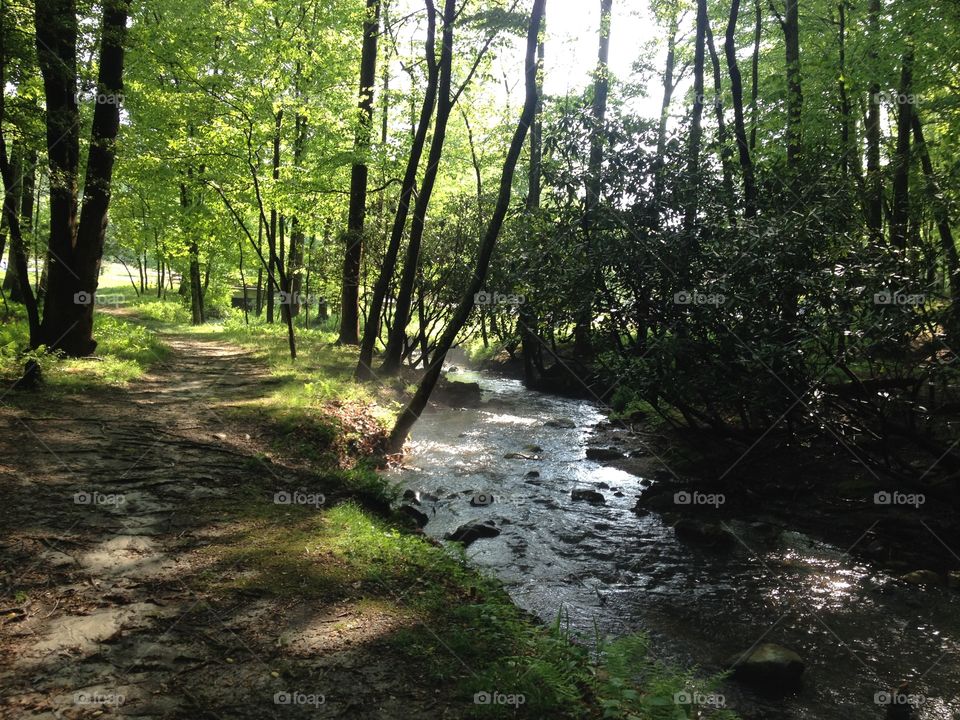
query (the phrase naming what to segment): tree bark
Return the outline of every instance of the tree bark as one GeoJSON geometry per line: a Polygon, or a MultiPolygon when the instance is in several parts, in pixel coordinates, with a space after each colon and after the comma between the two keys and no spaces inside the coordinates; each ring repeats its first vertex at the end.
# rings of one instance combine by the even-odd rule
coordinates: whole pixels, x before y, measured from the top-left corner
{"type": "Polygon", "coordinates": [[[453,24],[456,16],[456,0],[445,0],[441,41],[437,110],[427,164],[415,204],[405,259],[398,288],[392,323],[380,373],[387,375],[395,373],[400,367],[406,343],[406,327],[409,322],[413,295],[426,219],[441,161],[448,123],[452,109],[453,24]]]}
{"type": "Polygon", "coordinates": [[[401,413],[392,429],[388,444],[390,451],[396,453],[401,451],[410,430],[424,409],[441,373],[443,362],[474,307],[475,295],[482,287],[510,202],[513,178],[518,160],[521,153],[528,129],[535,115],[537,100],[536,79],[537,71],[536,54],[537,42],[546,0],[534,0],[527,36],[525,59],[525,82],[526,92],[523,110],[504,163],[497,204],[478,251],[475,272],[435,350],[431,365],[421,380],[413,397],[401,413]]]}
{"type": "Polygon", "coordinates": [[[920,159],[928,193],[933,207],[933,214],[936,222],[948,278],[948,284],[952,306],[952,313],[955,317],[960,310],[960,261],[952,232],[948,210],[939,186],[926,143],[919,114],[914,109],[911,118],[915,150],[920,159]]]}
{"type": "Polygon", "coordinates": [[[592,353],[591,329],[593,318],[593,304],[597,288],[598,262],[594,250],[593,228],[602,193],[602,168],[604,156],[604,133],[609,91],[609,52],[612,8],[612,0],[600,0],[600,21],[597,64],[595,69],[591,116],[590,151],[585,192],[586,204],[582,223],[587,266],[579,292],[580,300],[574,327],[574,347],[577,355],[588,358],[592,353]]]}
{"type": "Polygon", "coordinates": [[[893,162],[891,231],[891,241],[894,246],[902,250],[907,247],[908,227],[910,206],[909,201],[909,176],[911,155],[912,97],[913,49],[911,45],[903,56],[899,92],[897,100],[898,107],[897,120],[897,138],[895,154],[893,162]]]}
{"type": "Polygon", "coordinates": [[[736,56],[736,26],[739,12],[740,0],[733,0],[725,35],[725,54],[731,82],[731,90],[734,113],[734,130],[742,176],[746,218],[756,217],[757,207],[757,197],[753,164],[751,154],[751,148],[747,140],[744,112],[742,79],[736,56]]]}
{"type": "Polygon", "coordinates": [[[42,342],[51,348],[60,349],[72,356],[90,355],[97,346],[93,336],[93,298],[97,288],[107,222],[123,86],[122,81],[129,0],[104,0],[96,102],[91,130],[80,221],[77,225],[77,178],[79,154],[76,57],[77,22],[73,0],[52,0],[37,3],[35,15],[38,51],[47,105],[47,145],[51,179],[50,208],[49,277],[41,331],[42,342]]]}
{"type": "Polygon", "coordinates": [[[880,31],[879,17],[881,9],[881,0],[870,0],[868,8],[869,48],[870,71],[874,78],[869,87],[869,102],[867,110],[866,130],[867,148],[866,152],[867,160],[865,209],[866,220],[871,240],[878,242],[882,241],[883,223],[883,179],[880,167],[880,85],[877,77],[879,70],[877,66],[879,46],[882,42],[880,31]]]}
{"type": "Polygon", "coordinates": [[[365,324],[355,376],[359,380],[367,380],[373,377],[372,365],[374,349],[380,334],[380,316],[389,286],[394,272],[416,182],[419,165],[436,102],[439,71],[436,60],[435,47],[436,10],[432,0],[425,0],[428,18],[428,26],[425,53],[428,70],[426,87],[418,124],[416,129],[401,186],[400,194],[391,233],[378,278],[374,286],[365,324]]]}
{"type": "Polygon", "coordinates": [[[357,157],[352,167],[347,231],[345,235],[345,251],[342,277],[341,316],[338,343],[356,346],[359,342],[359,292],[367,195],[368,169],[366,158],[369,151],[373,109],[381,0],[366,0],[366,18],[363,25],[363,35],[360,70],[360,83],[358,107],[359,122],[355,137],[354,146],[357,157]]]}

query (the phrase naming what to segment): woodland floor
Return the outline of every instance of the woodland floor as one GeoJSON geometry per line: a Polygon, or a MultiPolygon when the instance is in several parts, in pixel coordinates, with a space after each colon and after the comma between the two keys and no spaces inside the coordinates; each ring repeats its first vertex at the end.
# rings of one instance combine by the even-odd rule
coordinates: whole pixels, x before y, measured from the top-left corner
{"type": "MultiPolygon", "coordinates": [[[[295,590],[300,577],[272,578],[292,591],[279,593],[242,580],[258,571],[247,555],[256,551],[263,518],[230,501],[237,488],[263,488],[254,501],[276,521],[284,516],[269,494],[274,488],[308,486],[315,481],[303,464],[269,456],[261,429],[242,422],[229,409],[268,392],[276,381],[252,355],[211,338],[181,334],[163,336],[172,352],[144,377],[122,388],[96,388],[80,393],[55,394],[9,390],[0,399],[0,603],[0,718],[136,717],[141,718],[265,718],[274,717],[381,718],[460,717],[464,706],[421,677],[388,640],[397,630],[417,630],[417,620],[397,598],[372,595],[360,582],[338,583],[332,568],[329,592],[300,594],[295,590]],[[76,494],[122,495],[123,503],[82,504],[75,501],[76,494]],[[276,704],[275,693],[301,693],[292,704],[276,704]]],[[[319,563],[339,561],[320,552],[319,563]]]]}

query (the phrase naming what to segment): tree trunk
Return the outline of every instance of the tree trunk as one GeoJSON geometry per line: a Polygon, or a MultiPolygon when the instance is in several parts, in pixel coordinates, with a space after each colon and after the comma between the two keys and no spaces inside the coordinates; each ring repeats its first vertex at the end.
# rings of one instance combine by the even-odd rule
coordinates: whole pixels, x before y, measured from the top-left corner
{"type": "Polygon", "coordinates": [[[728,145],[728,132],[725,120],[723,102],[722,103],[723,94],[720,64],[708,18],[706,29],[706,39],[712,65],[714,84],[714,108],[717,125],[717,141],[722,172],[722,180],[727,199],[728,214],[733,221],[733,201],[734,197],[732,175],[730,164],[731,151],[728,145]]]}
{"type": "Polygon", "coordinates": [[[669,108],[675,86],[674,73],[676,54],[676,37],[678,30],[678,20],[676,6],[671,16],[666,59],[662,81],[663,91],[657,137],[656,156],[654,160],[654,207],[659,208],[664,182],[663,173],[664,157],[669,116],[669,108]]]}
{"type": "Polygon", "coordinates": [[[600,21],[597,64],[595,69],[591,115],[590,151],[585,192],[586,204],[582,223],[587,267],[579,294],[581,298],[575,319],[574,334],[574,346],[576,354],[588,358],[592,353],[591,329],[593,317],[593,306],[599,271],[592,234],[602,190],[602,167],[604,156],[604,131],[609,91],[609,49],[612,7],[612,0],[600,0],[600,21]]]}
{"type": "Polygon", "coordinates": [[[399,370],[406,342],[406,327],[409,322],[414,288],[427,213],[440,166],[449,118],[453,107],[451,92],[453,55],[453,26],[456,16],[456,0],[445,0],[441,41],[437,110],[427,164],[416,201],[412,219],[410,235],[399,285],[381,373],[392,374],[399,370]]]}
{"type": "MultiPolygon", "coordinates": [[[[12,302],[24,303],[24,296],[20,289],[21,285],[17,268],[16,254],[21,251],[25,252],[26,242],[23,236],[24,231],[29,232],[29,224],[24,224],[21,212],[20,237],[19,245],[13,241],[8,217],[5,212],[0,220],[4,237],[0,239],[0,257],[2,257],[2,248],[8,234],[12,237],[9,244],[7,271],[5,275],[2,288],[12,302]]],[[[10,200],[15,211],[21,207],[21,193],[24,183],[23,164],[21,160],[22,150],[22,144],[15,144],[12,148],[9,155],[9,169],[12,179],[12,185],[5,184],[12,196],[10,200]]]]}
{"type": "Polygon", "coordinates": [[[734,131],[743,181],[745,208],[745,217],[750,218],[756,217],[757,207],[757,200],[754,171],[750,147],[747,140],[743,103],[742,79],[736,56],[736,27],[739,10],[740,0],[733,0],[725,35],[725,54],[731,82],[731,90],[734,113],[734,131]]]}
{"type": "Polygon", "coordinates": [[[358,108],[359,122],[355,137],[354,147],[357,157],[352,167],[347,231],[345,237],[345,251],[342,278],[341,317],[338,343],[356,346],[359,342],[359,292],[367,195],[368,169],[366,162],[369,151],[374,97],[380,12],[380,0],[366,0],[366,16],[363,27],[363,38],[361,54],[359,99],[358,108]]]}
{"type": "Polygon", "coordinates": [[[380,316],[391,280],[393,276],[416,182],[419,165],[436,102],[439,73],[435,53],[436,11],[432,0],[425,0],[428,18],[428,26],[425,53],[428,68],[427,83],[419,120],[408,158],[392,229],[378,278],[374,286],[363,334],[358,362],[355,372],[356,380],[366,380],[373,377],[372,364],[373,354],[380,332],[380,316]]]}
{"type": "MultiPolygon", "coordinates": [[[[684,209],[684,232],[687,238],[689,260],[696,251],[695,224],[698,207],[701,144],[702,140],[702,121],[704,93],[704,71],[706,30],[708,21],[706,0],[697,0],[696,32],[694,62],[694,101],[692,112],[687,161],[688,196],[684,209]]],[[[684,262],[685,268],[689,262],[684,262]]]]}
{"type": "Polygon", "coordinates": [[[786,0],[784,19],[782,25],[784,34],[787,83],[787,165],[794,171],[798,166],[802,152],[802,96],[799,35],[799,0],[786,0]]]}
{"type": "Polygon", "coordinates": [[[913,49],[911,45],[903,56],[898,100],[897,127],[897,138],[895,154],[893,162],[891,236],[891,241],[894,246],[902,250],[907,247],[909,212],[909,179],[911,152],[912,106],[911,98],[912,86],[913,49]]]}
{"type": "Polygon", "coordinates": [[[925,140],[921,121],[915,109],[911,117],[915,151],[920,159],[928,193],[933,207],[933,213],[937,226],[945,263],[952,306],[952,313],[955,317],[960,310],[960,261],[952,232],[948,210],[940,189],[925,140]]]}
{"type": "Polygon", "coordinates": [[[431,365],[420,382],[413,397],[401,413],[392,429],[388,444],[390,451],[396,453],[401,451],[410,430],[424,409],[439,378],[444,360],[473,309],[475,294],[482,288],[493,252],[509,206],[514,172],[525,141],[527,131],[535,115],[537,100],[536,79],[537,71],[536,54],[537,42],[546,0],[534,0],[528,31],[525,58],[525,80],[526,94],[522,113],[505,160],[497,203],[484,237],[479,248],[475,272],[435,350],[431,365]]]}
{"type": "Polygon", "coordinates": [[[120,120],[119,104],[122,98],[123,48],[127,30],[128,0],[106,0],[102,3],[103,13],[96,102],[92,123],[80,220],[78,227],[76,189],[79,154],[76,59],[77,24],[73,0],[52,0],[36,4],[37,45],[47,105],[47,145],[51,178],[62,178],[64,182],[51,182],[50,207],[49,278],[40,339],[49,347],[60,349],[73,356],[90,355],[97,345],[93,337],[93,297],[97,287],[109,206],[116,138],[120,120]]]}
{"type": "Polygon", "coordinates": [[[870,71],[875,79],[870,83],[866,127],[867,148],[866,153],[867,161],[865,212],[867,225],[871,239],[875,242],[882,241],[883,219],[883,181],[880,165],[880,146],[881,142],[880,117],[880,85],[877,79],[879,72],[878,63],[878,49],[882,42],[879,19],[881,8],[881,0],[870,0],[868,8],[869,46],[870,71]]]}
{"type": "Polygon", "coordinates": [[[754,38],[751,62],[751,125],[749,149],[751,153],[755,150],[757,133],[759,108],[758,104],[759,88],[759,57],[762,32],[762,19],[761,0],[755,0],[754,7],[754,38]]]}

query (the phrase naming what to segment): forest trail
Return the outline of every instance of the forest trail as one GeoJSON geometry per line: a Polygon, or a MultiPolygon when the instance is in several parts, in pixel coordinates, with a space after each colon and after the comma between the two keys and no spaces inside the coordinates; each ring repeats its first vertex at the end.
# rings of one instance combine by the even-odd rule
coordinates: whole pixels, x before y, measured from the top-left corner
{"type": "Polygon", "coordinates": [[[228,497],[233,489],[280,474],[288,481],[300,472],[266,460],[256,447],[258,430],[228,419],[230,405],[264,396],[276,381],[252,355],[206,336],[164,335],[171,352],[144,377],[125,388],[99,388],[62,396],[9,390],[0,401],[0,478],[4,500],[0,537],[8,564],[0,569],[4,597],[14,597],[13,606],[0,608],[0,718],[136,717],[141,718],[257,718],[280,717],[380,718],[457,717],[438,705],[435,694],[378,641],[401,620],[348,594],[336,601],[307,600],[296,593],[281,599],[228,584],[248,571],[238,542],[256,547],[257,531],[235,512],[210,513],[205,507],[228,497]]]}

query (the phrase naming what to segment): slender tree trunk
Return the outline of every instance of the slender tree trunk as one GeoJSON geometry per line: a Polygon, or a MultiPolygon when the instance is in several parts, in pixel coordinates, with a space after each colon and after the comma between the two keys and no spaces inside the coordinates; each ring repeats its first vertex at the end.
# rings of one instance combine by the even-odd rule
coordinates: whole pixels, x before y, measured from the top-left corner
{"type": "Polygon", "coordinates": [[[955,241],[953,237],[948,210],[939,186],[926,143],[923,131],[922,123],[915,108],[911,117],[915,151],[920,159],[929,196],[932,204],[934,217],[941,242],[952,306],[952,313],[955,317],[960,311],[960,261],[955,241]]]}
{"type": "Polygon", "coordinates": [[[705,42],[708,19],[706,4],[706,0],[697,0],[697,10],[694,67],[694,100],[692,112],[687,161],[688,196],[684,209],[684,229],[688,245],[688,259],[692,258],[696,251],[695,224],[698,207],[700,168],[700,159],[702,139],[702,121],[704,93],[704,76],[705,42]]]}
{"type": "Polygon", "coordinates": [[[475,294],[482,288],[492,255],[510,203],[514,172],[525,141],[526,134],[535,114],[537,101],[536,77],[537,73],[536,52],[538,36],[546,0],[534,0],[527,40],[525,58],[525,100],[522,113],[505,160],[497,203],[486,232],[479,248],[475,270],[457,308],[438,342],[429,368],[420,382],[413,397],[401,413],[392,429],[388,444],[390,451],[396,453],[401,451],[410,430],[424,409],[441,373],[443,362],[474,307],[475,294]]]}
{"type": "Polygon", "coordinates": [[[912,93],[913,49],[911,44],[903,56],[898,101],[897,124],[897,138],[895,154],[893,161],[891,239],[893,245],[902,250],[907,247],[909,212],[909,180],[911,152],[912,106],[911,97],[912,93]]]}
{"type": "Polygon", "coordinates": [[[731,82],[731,92],[734,111],[734,130],[742,176],[746,218],[756,217],[757,207],[757,199],[754,170],[751,154],[752,145],[748,145],[745,124],[742,79],[736,55],[736,26],[739,12],[740,0],[733,0],[725,35],[725,54],[731,82]]]}
{"type": "Polygon", "coordinates": [[[357,345],[359,341],[359,292],[367,195],[368,169],[366,156],[369,152],[374,97],[380,12],[380,0],[367,0],[362,43],[358,110],[359,120],[354,143],[357,158],[352,166],[348,226],[345,236],[345,251],[342,278],[341,317],[338,342],[342,344],[357,345]]]}
{"type": "MultiPolygon", "coordinates": [[[[272,207],[270,213],[269,225],[267,229],[267,241],[268,245],[267,290],[266,302],[267,314],[267,324],[273,324],[275,317],[275,304],[277,268],[283,266],[279,264],[277,239],[278,235],[277,225],[278,215],[276,207],[272,207]]],[[[283,112],[283,108],[276,110],[273,143],[272,168],[272,177],[275,182],[279,179],[281,135],[283,112]]]]}
{"type": "Polygon", "coordinates": [[[427,164],[416,201],[412,218],[410,235],[399,285],[381,373],[394,374],[400,367],[406,343],[406,328],[410,319],[413,294],[428,209],[439,170],[449,119],[452,109],[453,24],[456,16],[456,0],[445,0],[441,41],[437,110],[427,164]]]}
{"type": "MultiPolygon", "coordinates": [[[[545,53],[544,33],[546,20],[545,15],[541,22],[540,35],[537,48],[536,101],[534,117],[530,132],[528,194],[526,204],[528,215],[535,216],[540,211],[542,178],[543,103],[543,80],[545,53]]],[[[537,368],[535,362],[539,348],[538,333],[539,321],[536,313],[529,304],[525,303],[519,307],[518,318],[518,327],[521,339],[521,351],[523,356],[525,386],[534,387],[538,381],[537,368]]]]}
{"type": "MultiPolygon", "coordinates": [[[[762,22],[763,18],[761,6],[761,0],[755,0],[754,7],[754,39],[751,63],[751,124],[749,149],[752,154],[756,146],[759,108],[758,104],[759,88],[759,57],[762,32],[762,22]]],[[[731,10],[731,17],[734,15],[731,10]]]]}
{"type": "Polygon", "coordinates": [[[731,151],[728,144],[728,130],[726,124],[722,99],[723,93],[720,64],[708,18],[706,29],[706,39],[711,61],[714,83],[714,99],[713,103],[717,125],[717,138],[718,152],[721,164],[723,186],[727,197],[728,214],[734,223],[734,217],[733,200],[734,196],[732,174],[730,166],[731,151]]]}
{"type": "Polygon", "coordinates": [[[601,197],[605,123],[609,90],[609,53],[612,7],[612,0],[600,0],[600,21],[597,64],[595,69],[591,113],[592,127],[590,141],[590,152],[585,192],[586,204],[582,223],[587,267],[584,277],[585,281],[579,288],[580,301],[575,320],[574,333],[574,348],[577,355],[588,358],[592,353],[591,329],[593,318],[593,305],[598,283],[599,268],[594,246],[593,229],[601,197]]]}
{"type": "Polygon", "coordinates": [[[436,102],[439,73],[435,53],[436,11],[432,0],[425,0],[428,18],[428,26],[425,53],[428,68],[427,83],[419,119],[408,158],[392,229],[378,278],[374,286],[366,320],[355,377],[359,380],[368,380],[373,376],[372,367],[374,349],[380,334],[380,317],[391,280],[393,276],[416,182],[419,165],[436,102]]]}
{"type": "Polygon", "coordinates": [[[784,20],[782,25],[784,34],[787,83],[787,161],[789,169],[796,171],[802,154],[802,106],[803,102],[801,80],[799,35],[799,0],[786,0],[784,20]]]}
{"type": "MultiPolygon", "coordinates": [[[[17,285],[21,290],[22,301],[27,312],[30,346],[35,349],[42,343],[40,318],[36,300],[30,287],[27,254],[21,230],[16,193],[19,179],[13,168],[8,155],[4,136],[0,128],[0,174],[4,183],[3,216],[6,221],[10,240],[11,271],[15,273],[17,285]]],[[[28,373],[34,380],[38,379],[38,365],[28,364],[28,373]]]]}
{"type": "Polygon", "coordinates": [[[875,242],[882,241],[883,225],[883,179],[880,166],[880,92],[878,60],[878,49],[882,42],[879,18],[881,10],[881,0],[870,0],[868,7],[869,49],[870,71],[875,79],[870,83],[866,127],[867,148],[866,153],[867,159],[865,212],[867,225],[871,239],[875,242]]]}
{"type": "MultiPolygon", "coordinates": [[[[24,299],[17,269],[16,253],[20,251],[17,244],[11,239],[9,245],[7,270],[3,284],[3,291],[7,294],[10,301],[23,304],[24,299]]],[[[19,208],[21,203],[21,194],[24,182],[23,165],[21,158],[23,149],[21,144],[15,144],[10,151],[9,163],[12,182],[10,186],[11,202],[14,208],[19,208]]],[[[5,213],[0,221],[4,238],[0,244],[0,248],[9,233],[9,225],[8,218],[5,213]]],[[[24,226],[22,215],[20,228],[21,238],[20,243],[26,248],[26,241],[23,234],[30,225],[24,226]]],[[[2,257],[2,248],[0,250],[0,257],[2,257]]]]}
{"type": "Polygon", "coordinates": [[[659,209],[664,184],[663,171],[669,113],[669,109],[676,84],[673,77],[676,59],[676,37],[678,30],[678,22],[676,6],[671,16],[666,59],[662,81],[663,91],[658,127],[656,156],[654,162],[654,206],[659,209]]]}

